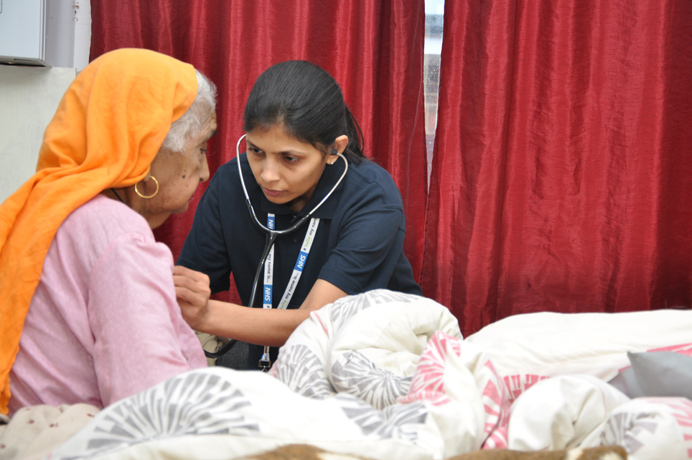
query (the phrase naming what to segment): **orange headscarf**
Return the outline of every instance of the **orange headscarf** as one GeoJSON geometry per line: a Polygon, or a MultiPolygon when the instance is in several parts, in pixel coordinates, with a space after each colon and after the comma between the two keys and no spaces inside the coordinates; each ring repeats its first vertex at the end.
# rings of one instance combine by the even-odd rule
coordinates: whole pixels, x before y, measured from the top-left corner
{"type": "Polygon", "coordinates": [[[106,189],[131,186],[145,177],[173,122],[184,114],[194,101],[198,89],[194,66],[156,52],[140,49],[121,49],[104,54],[86,67],[76,78],[65,93],[51,122],[46,129],[37,164],[37,172],[0,206],[0,411],[7,415],[10,396],[9,373],[19,348],[19,342],[29,305],[40,279],[44,260],[57,230],[70,213],[106,189]]]}

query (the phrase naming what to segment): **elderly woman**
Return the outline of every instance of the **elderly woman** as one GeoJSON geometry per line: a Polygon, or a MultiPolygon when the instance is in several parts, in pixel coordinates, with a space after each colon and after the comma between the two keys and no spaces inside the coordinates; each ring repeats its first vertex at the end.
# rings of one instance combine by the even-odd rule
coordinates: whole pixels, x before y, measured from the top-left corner
{"type": "Polygon", "coordinates": [[[215,87],[190,65],[148,50],[123,49],[102,55],[82,71],[68,89],[44,135],[36,174],[0,206],[0,364],[0,412],[11,415],[25,405],[87,403],[101,408],[179,373],[207,365],[197,337],[181,317],[172,277],[173,259],[168,247],[155,241],[152,231],[172,214],[184,212],[199,183],[209,178],[206,156],[207,142],[216,131],[215,87]]]}

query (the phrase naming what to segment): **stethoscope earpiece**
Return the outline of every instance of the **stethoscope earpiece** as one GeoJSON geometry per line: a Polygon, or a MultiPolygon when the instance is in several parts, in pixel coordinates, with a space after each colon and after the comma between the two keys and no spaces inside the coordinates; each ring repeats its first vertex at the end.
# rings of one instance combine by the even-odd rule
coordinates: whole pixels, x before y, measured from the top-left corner
{"type": "Polygon", "coordinates": [[[246,136],[246,133],[239,138],[236,147],[236,160],[241,184],[246,200],[249,212],[257,226],[268,236],[273,234],[278,235],[284,235],[292,232],[298,229],[333,193],[344,178],[349,168],[348,161],[344,155],[339,153],[337,149],[332,148],[332,154],[336,155],[344,161],[345,165],[344,170],[337,182],[333,187],[312,210],[297,223],[288,229],[282,230],[274,230],[270,229],[261,223],[254,212],[244,180],[240,163],[240,153],[239,149],[241,143],[246,136]]]}

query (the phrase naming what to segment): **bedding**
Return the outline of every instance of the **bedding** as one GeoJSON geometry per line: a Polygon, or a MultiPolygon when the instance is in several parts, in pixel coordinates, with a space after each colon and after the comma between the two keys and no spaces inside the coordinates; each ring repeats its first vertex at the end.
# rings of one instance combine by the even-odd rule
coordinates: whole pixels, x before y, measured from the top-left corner
{"type": "Polygon", "coordinates": [[[586,374],[608,381],[615,377],[619,371],[630,366],[627,352],[666,351],[692,356],[692,311],[672,309],[623,313],[577,313],[571,314],[547,312],[521,314],[502,319],[467,337],[466,341],[480,346],[487,353],[508,387],[513,400],[537,382],[552,376],[586,374]]]}
{"type": "Polygon", "coordinates": [[[630,460],[659,459],[685,459],[692,458],[692,401],[686,398],[674,397],[653,398],[646,397],[633,399],[619,407],[609,414],[600,432],[598,442],[604,444],[620,444],[627,450],[630,460]]]}
{"type": "Polygon", "coordinates": [[[533,314],[501,321],[464,340],[456,320],[446,308],[430,299],[382,290],[344,298],[313,313],[286,342],[269,374],[220,368],[200,369],[182,374],[101,410],[80,432],[52,452],[50,460],[156,458],[179,459],[251,458],[295,444],[305,444],[329,453],[368,459],[448,459],[468,453],[484,454],[483,458],[522,458],[501,456],[518,451],[565,453],[578,447],[589,453],[602,446],[621,445],[634,460],[692,458],[692,402],[685,398],[630,398],[606,381],[629,364],[626,352],[659,349],[687,352],[691,347],[692,315],[690,311],[660,311],[642,315],[620,314],[589,315],[588,321],[579,314],[533,314]],[[581,334],[585,351],[567,341],[581,334]],[[513,376],[521,376],[522,385],[514,385],[513,376]],[[577,331],[589,324],[590,335],[577,331]],[[670,455],[658,456],[660,448],[670,455]]]}
{"type": "Polygon", "coordinates": [[[38,460],[44,457],[84,427],[98,413],[100,409],[92,405],[81,403],[72,405],[61,405],[56,407],[47,405],[40,405],[25,407],[19,410],[12,418],[12,423],[6,425],[0,424],[0,459],[7,460],[17,459],[26,460],[38,460]]]}
{"type": "Polygon", "coordinates": [[[599,442],[589,438],[600,433],[599,427],[612,411],[629,401],[628,397],[603,381],[589,375],[574,375],[570,376],[558,376],[538,382],[531,390],[524,393],[512,404],[512,415],[508,424],[508,436],[507,447],[514,450],[531,451],[558,450],[588,445],[597,446],[599,442]]]}

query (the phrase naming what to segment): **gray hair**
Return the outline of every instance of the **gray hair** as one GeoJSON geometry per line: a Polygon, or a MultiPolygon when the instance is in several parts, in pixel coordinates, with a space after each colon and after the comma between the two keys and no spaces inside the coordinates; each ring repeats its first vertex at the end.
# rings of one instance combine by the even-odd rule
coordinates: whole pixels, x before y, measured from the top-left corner
{"type": "Polygon", "coordinates": [[[217,92],[216,87],[206,76],[196,69],[196,73],[198,86],[197,93],[194,102],[181,118],[172,123],[171,127],[161,147],[171,151],[181,153],[185,150],[188,141],[202,129],[202,125],[215,109],[217,92]]]}

